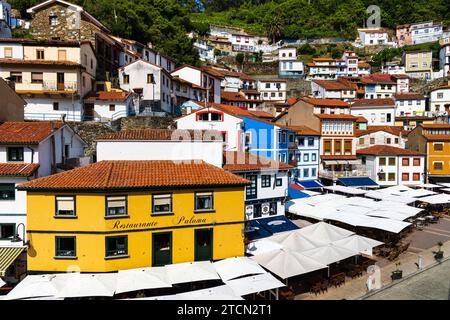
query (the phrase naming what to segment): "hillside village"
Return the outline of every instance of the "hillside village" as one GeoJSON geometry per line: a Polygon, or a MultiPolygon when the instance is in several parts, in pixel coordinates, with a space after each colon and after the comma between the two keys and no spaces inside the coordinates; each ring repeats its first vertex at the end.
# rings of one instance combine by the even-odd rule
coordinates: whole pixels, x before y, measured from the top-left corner
{"type": "Polygon", "coordinates": [[[176,280],[174,275],[165,287],[110,288],[108,297],[127,298],[126,294],[171,287],[171,291],[157,294],[187,294],[180,284],[206,280],[226,286],[228,297],[254,299],[265,290],[265,299],[291,299],[317,296],[361,276],[369,266],[382,260],[387,266],[407,255],[411,242],[418,253],[434,250],[437,244],[450,240],[450,229],[430,235],[432,246],[416,248],[414,235],[431,226],[450,221],[450,31],[441,22],[429,21],[399,25],[394,31],[383,28],[360,28],[356,39],[275,40],[251,34],[240,28],[210,24],[207,34],[188,33],[201,62],[197,65],[183,64],[150,44],[120,37],[81,6],[62,0],[47,0],[27,9],[30,19],[15,18],[10,3],[0,0],[0,229],[0,295],[14,299],[33,298],[20,293],[29,276],[74,271],[119,276],[121,271],[140,268],[174,268],[185,263],[200,263],[212,277],[176,280]],[[291,250],[302,255],[303,267],[281,271],[268,262],[291,250]],[[287,278],[322,274],[328,268],[328,281],[304,280],[308,289],[288,286],[287,278]],[[243,290],[247,281],[257,281],[249,276],[264,278],[270,286],[253,291],[243,290]],[[224,270],[240,270],[241,264],[258,270],[226,278],[224,270]],[[351,263],[358,256],[360,263],[342,271],[338,262],[351,263]],[[324,252],[337,245],[334,261],[324,252]],[[26,30],[30,38],[14,37],[18,30],[26,30]],[[354,242],[364,243],[364,248],[355,249],[354,242]],[[325,239],[332,232],[336,238],[325,239]]]}

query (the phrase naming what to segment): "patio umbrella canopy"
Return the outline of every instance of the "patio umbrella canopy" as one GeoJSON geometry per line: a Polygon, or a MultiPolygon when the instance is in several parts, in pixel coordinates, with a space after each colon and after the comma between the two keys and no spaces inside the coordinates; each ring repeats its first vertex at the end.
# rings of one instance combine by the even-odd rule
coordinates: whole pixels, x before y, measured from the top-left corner
{"type": "Polygon", "coordinates": [[[365,237],[357,235],[352,236],[336,241],[332,243],[334,247],[335,246],[345,248],[349,250],[356,251],[360,253],[365,255],[372,256],[372,249],[383,244],[383,242],[378,241],[365,237]]]}
{"type": "Polygon", "coordinates": [[[281,278],[284,279],[322,269],[327,268],[326,264],[324,264],[301,253],[285,249],[280,250],[259,255],[252,257],[252,258],[265,268],[269,270],[281,278]]]}
{"type": "Polygon", "coordinates": [[[268,238],[252,242],[246,247],[246,253],[250,254],[251,255],[257,255],[269,252],[276,251],[284,247],[280,244],[274,241],[273,241],[266,239],[268,238]]]}
{"type": "Polygon", "coordinates": [[[355,233],[348,230],[331,225],[324,222],[320,222],[312,225],[301,229],[297,232],[306,238],[310,239],[311,241],[320,242],[327,244],[350,236],[355,233]]]}
{"type": "Polygon", "coordinates": [[[359,252],[354,250],[350,250],[342,247],[338,247],[330,243],[329,245],[306,251],[302,253],[304,255],[322,264],[327,265],[344,260],[350,257],[354,256],[359,255],[359,252]]]}
{"type": "Polygon", "coordinates": [[[58,293],[56,296],[61,298],[97,297],[111,297],[113,296],[117,286],[117,273],[94,274],[74,273],[65,273],[63,274],[57,274],[55,280],[57,280],[58,293]]]}
{"type": "Polygon", "coordinates": [[[227,281],[233,279],[248,275],[253,275],[267,273],[259,264],[247,257],[235,257],[233,258],[229,258],[213,263],[216,270],[220,277],[223,281],[227,281]]]}
{"type": "Polygon", "coordinates": [[[215,269],[213,265],[210,261],[200,261],[198,262],[191,262],[174,264],[170,265],[166,265],[165,267],[169,282],[173,284],[201,281],[212,280],[221,280],[215,269]]]}
{"type": "Polygon", "coordinates": [[[117,278],[117,286],[115,292],[120,293],[141,290],[148,289],[152,289],[172,287],[169,281],[164,267],[155,267],[151,268],[144,268],[124,270],[119,270],[117,278]]]}
{"type": "Polygon", "coordinates": [[[320,246],[326,245],[327,243],[309,239],[304,236],[297,230],[295,231],[282,233],[271,237],[267,240],[275,241],[287,249],[295,251],[300,252],[316,248],[320,246]]]}
{"type": "Polygon", "coordinates": [[[4,300],[11,300],[31,298],[46,297],[52,297],[57,295],[58,291],[55,285],[54,279],[57,275],[28,275],[20,282],[16,285],[12,291],[7,294],[4,298],[4,300]]]}
{"type": "Polygon", "coordinates": [[[227,286],[231,287],[235,295],[240,296],[244,296],[250,294],[262,292],[269,290],[280,288],[285,286],[284,284],[269,273],[254,276],[241,278],[228,281],[225,282],[227,286]]]}
{"type": "Polygon", "coordinates": [[[183,300],[245,300],[240,296],[236,295],[232,288],[227,285],[222,285],[222,286],[205,289],[177,294],[177,298],[181,298],[183,300]]]}

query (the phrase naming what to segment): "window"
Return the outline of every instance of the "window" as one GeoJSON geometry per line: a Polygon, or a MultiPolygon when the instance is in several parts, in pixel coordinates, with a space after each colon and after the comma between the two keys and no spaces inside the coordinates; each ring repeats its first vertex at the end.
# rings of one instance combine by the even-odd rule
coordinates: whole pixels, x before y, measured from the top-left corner
{"type": "Polygon", "coordinates": [[[75,209],[75,196],[56,196],[55,202],[56,202],[56,208],[55,216],[76,216],[75,209]]]}
{"type": "Polygon", "coordinates": [[[414,158],[413,161],[413,166],[420,166],[420,161],[421,163],[420,158],[414,158]]]}
{"type": "Polygon", "coordinates": [[[304,146],[305,140],[305,138],[299,138],[298,141],[299,146],[304,146]]]}
{"type": "Polygon", "coordinates": [[[378,177],[379,181],[386,181],[386,173],[382,172],[381,172],[379,174],[378,172],[378,177]]]}
{"type": "Polygon", "coordinates": [[[222,114],[218,113],[211,113],[211,121],[222,121],[222,114]]]}
{"type": "Polygon", "coordinates": [[[443,93],[437,93],[437,99],[443,99],[444,95],[443,93]]]}
{"type": "Polygon", "coordinates": [[[402,166],[409,166],[410,164],[409,158],[402,158],[402,166]]]}
{"type": "Polygon", "coordinates": [[[386,158],[382,157],[380,157],[379,160],[379,165],[381,166],[385,166],[386,164],[386,158]]]}
{"type": "Polygon", "coordinates": [[[22,83],[22,72],[10,72],[10,76],[13,82],[18,83],[22,83]]]}
{"type": "Polygon", "coordinates": [[[399,144],[399,138],[395,138],[395,144],[399,144]]]}
{"type": "Polygon", "coordinates": [[[54,111],[58,111],[59,109],[59,102],[53,102],[53,109],[54,111]]]}
{"type": "Polygon", "coordinates": [[[23,162],[24,160],[24,148],[22,147],[11,147],[7,148],[7,160],[11,162],[23,162]]]}
{"type": "Polygon", "coordinates": [[[255,175],[247,175],[245,178],[250,181],[251,181],[251,185],[247,186],[246,189],[246,199],[253,199],[257,198],[257,176],[255,175]]]}
{"type": "Polygon", "coordinates": [[[309,176],[309,168],[304,168],[303,171],[303,176],[304,178],[308,178],[309,176]]]}
{"type": "Polygon", "coordinates": [[[56,236],[55,239],[55,257],[62,258],[75,258],[76,256],[76,237],[72,236],[73,237],[64,237],[56,236]]]}
{"type": "Polygon", "coordinates": [[[345,140],[344,143],[344,150],[346,154],[350,153],[351,155],[352,151],[352,141],[350,140],[345,140]]]}
{"type": "Polygon", "coordinates": [[[40,49],[37,49],[36,52],[36,59],[39,60],[44,60],[45,56],[44,54],[44,50],[40,49]]]}
{"type": "Polygon", "coordinates": [[[270,83],[266,83],[265,86],[266,89],[269,89],[270,87],[270,83]]]}
{"type": "Polygon", "coordinates": [[[439,170],[437,171],[443,170],[443,162],[433,162],[433,166],[434,170],[439,170]]]}
{"type": "Polygon", "coordinates": [[[434,151],[443,151],[443,144],[441,143],[435,143],[434,146],[434,151]]]}
{"type": "Polygon", "coordinates": [[[391,144],[391,138],[387,138],[386,141],[387,144],[391,144]]]}
{"type": "Polygon", "coordinates": [[[125,74],[123,76],[123,83],[125,84],[129,84],[130,78],[130,76],[125,74]]]}
{"type": "Polygon", "coordinates": [[[409,181],[409,173],[402,173],[402,181],[409,181]]]}
{"type": "Polygon", "coordinates": [[[31,75],[31,83],[38,83],[42,84],[43,82],[43,73],[41,72],[32,72],[31,75]]]}
{"type": "Polygon", "coordinates": [[[51,16],[49,16],[49,25],[52,26],[56,26],[58,23],[58,17],[53,15],[51,16]]]}
{"type": "Polygon", "coordinates": [[[213,192],[201,192],[195,194],[195,211],[212,210],[214,209],[214,207],[213,192]]]}
{"type": "Polygon", "coordinates": [[[395,166],[396,164],[396,158],[389,158],[389,163],[388,161],[389,165],[390,166],[395,166]]]}
{"type": "Polygon", "coordinates": [[[309,154],[307,153],[306,152],[303,156],[303,161],[305,162],[309,162],[309,154]]]}
{"type": "Polygon", "coordinates": [[[127,197],[125,196],[106,196],[106,216],[126,216],[127,214],[127,197]]]}
{"type": "Polygon", "coordinates": [[[413,173],[413,181],[420,181],[420,173],[413,173]]]}
{"type": "MultiPolygon", "coordinates": [[[[9,224],[0,224],[0,240],[10,240],[10,238],[14,237],[14,236],[16,232],[16,226],[15,224],[11,224],[7,223],[9,224]]],[[[0,199],[1,201],[1,197],[0,199]]]]}
{"type": "Polygon", "coordinates": [[[283,181],[282,178],[277,178],[276,181],[276,187],[280,187],[283,185],[283,181]]]}
{"type": "Polygon", "coordinates": [[[388,173],[388,181],[395,181],[395,173],[388,173]]]}
{"type": "Polygon", "coordinates": [[[359,138],[359,144],[364,144],[365,143],[365,139],[363,138],[359,138]]]}
{"type": "Polygon", "coordinates": [[[312,168],[311,171],[311,177],[316,177],[316,168],[312,168]]]}
{"type": "Polygon", "coordinates": [[[11,183],[4,183],[0,184],[0,201],[6,200],[9,201],[15,200],[15,184],[11,183]]]}
{"type": "Polygon", "coordinates": [[[115,105],[116,104],[110,104],[109,107],[109,111],[115,111],[116,110],[115,105]]]}
{"type": "Polygon", "coordinates": [[[334,147],[335,148],[334,153],[337,154],[341,154],[342,148],[342,141],[340,140],[335,140],[334,147]]]}
{"type": "Polygon", "coordinates": [[[4,58],[12,58],[12,55],[13,51],[12,47],[5,47],[4,50],[4,58]]]}
{"type": "Polygon", "coordinates": [[[330,154],[331,152],[331,140],[325,140],[324,143],[324,153],[326,154],[330,154]]]}
{"type": "Polygon", "coordinates": [[[317,160],[317,156],[316,153],[312,153],[311,161],[316,161],[317,160]]]}
{"type": "Polygon", "coordinates": [[[153,84],[154,82],[154,75],[152,74],[147,74],[147,83],[149,84],[153,84]]]}
{"type": "Polygon", "coordinates": [[[308,138],[308,146],[310,147],[314,146],[314,138],[308,138]]]}
{"type": "Polygon", "coordinates": [[[105,257],[120,257],[127,256],[128,254],[128,236],[114,236],[110,237],[106,237],[105,240],[105,257]]]}
{"type": "Polygon", "coordinates": [[[269,175],[262,175],[261,178],[261,187],[263,188],[267,188],[271,186],[271,176],[269,175]]]}
{"type": "Polygon", "coordinates": [[[375,144],[375,138],[370,138],[370,144],[375,144]]]}
{"type": "Polygon", "coordinates": [[[153,195],[152,200],[153,207],[152,212],[152,214],[156,214],[171,213],[172,211],[172,194],[161,194],[157,195],[153,195]]]}

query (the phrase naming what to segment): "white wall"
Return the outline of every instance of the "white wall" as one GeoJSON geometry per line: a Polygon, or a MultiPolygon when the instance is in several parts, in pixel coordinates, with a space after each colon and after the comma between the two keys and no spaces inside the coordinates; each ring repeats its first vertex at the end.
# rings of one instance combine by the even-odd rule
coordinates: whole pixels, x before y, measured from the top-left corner
{"type": "Polygon", "coordinates": [[[365,108],[357,107],[351,107],[351,114],[355,116],[361,116],[365,117],[368,121],[368,125],[394,125],[395,121],[395,115],[394,106],[388,108],[382,107],[375,107],[371,108],[369,107],[365,108]],[[388,114],[390,114],[391,119],[387,122],[388,114]]]}
{"type": "Polygon", "coordinates": [[[66,114],[66,121],[81,121],[81,117],[83,114],[82,109],[82,105],[79,99],[74,98],[73,103],[70,98],[66,99],[57,99],[35,98],[31,98],[25,97],[27,104],[24,109],[25,113],[25,119],[36,120],[61,120],[61,115],[66,114]],[[59,110],[53,110],[53,102],[59,102],[59,110]]]}
{"type": "Polygon", "coordinates": [[[445,113],[445,106],[446,104],[450,104],[450,89],[440,89],[438,90],[432,91],[430,94],[430,111],[436,114],[441,114],[445,113]]]}
{"type": "Polygon", "coordinates": [[[4,56],[5,50],[5,48],[12,48],[12,58],[9,59],[17,59],[21,60],[24,58],[23,55],[23,48],[21,44],[11,43],[1,43],[0,46],[0,59],[5,59],[5,54],[4,56]]]}
{"type": "Polygon", "coordinates": [[[395,111],[396,116],[405,116],[422,115],[426,110],[425,98],[420,100],[397,100],[395,101],[396,105],[396,113],[395,111]]]}
{"type": "Polygon", "coordinates": [[[369,147],[376,145],[387,145],[400,148],[405,148],[405,140],[395,135],[382,131],[376,131],[378,132],[373,132],[369,134],[364,135],[357,138],[357,149],[361,149],[369,147]],[[370,142],[372,137],[374,140],[372,145],[370,142]],[[364,139],[364,143],[360,143],[362,138],[364,139]],[[390,139],[390,144],[388,144],[388,139],[390,139]],[[398,143],[396,143],[396,139],[398,139],[398,143]]]}

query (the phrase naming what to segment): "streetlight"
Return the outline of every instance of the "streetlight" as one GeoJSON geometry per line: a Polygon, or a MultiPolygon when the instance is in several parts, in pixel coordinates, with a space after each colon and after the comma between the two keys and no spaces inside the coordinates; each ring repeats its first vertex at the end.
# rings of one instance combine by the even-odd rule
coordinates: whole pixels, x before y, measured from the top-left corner
{"type": "Polygon", "coordinates": [[[24,223],[19,223],[16,229],[16,233],[12,239],[11,238],[11,242],[15,243],[20,242],[22,242],[24,246],[29,246],[30,243],[29,240],[25,241],[25,227],[24,223]],[[19,228],[22,224],[23,228],[23,238],[20,238],[19,234],[18,233],[19,228]]]}

